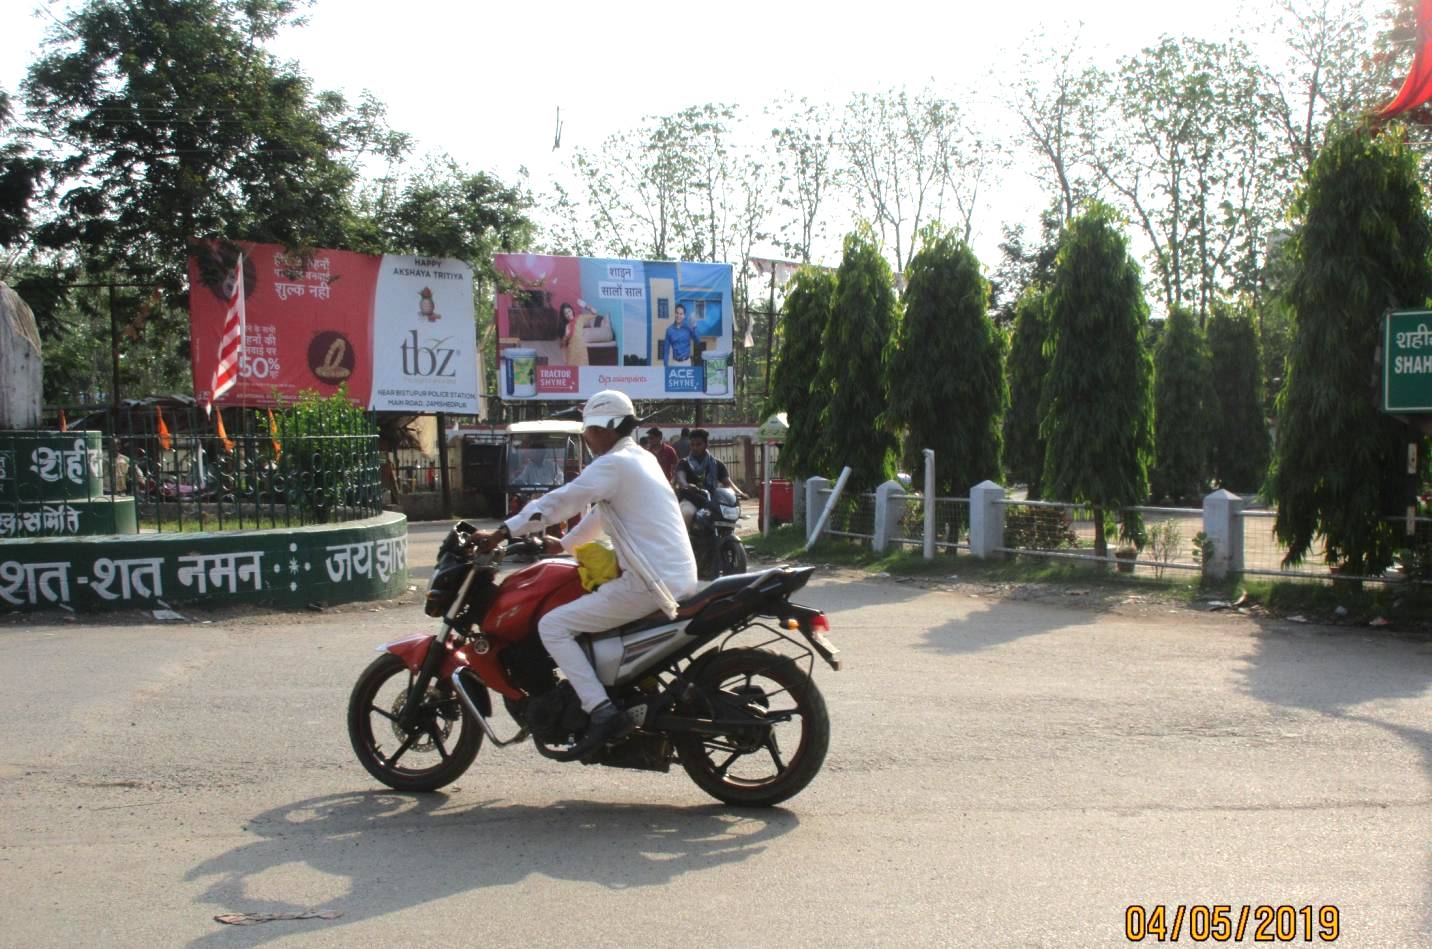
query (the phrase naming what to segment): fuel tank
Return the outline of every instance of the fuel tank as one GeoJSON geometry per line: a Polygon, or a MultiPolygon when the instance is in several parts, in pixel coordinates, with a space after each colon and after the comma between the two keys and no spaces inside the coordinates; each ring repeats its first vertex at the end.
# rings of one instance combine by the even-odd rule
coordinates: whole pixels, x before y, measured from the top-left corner
{"type": "Polygon", "coordinates": [[[538,619],[548,611],[572,601],[583,593],[576,561],[567,557],[540,561],[508,575],[501,583],[480,625],[484,634],[490,638],[507,642],[515,642],[536,633],[538,619]]]}

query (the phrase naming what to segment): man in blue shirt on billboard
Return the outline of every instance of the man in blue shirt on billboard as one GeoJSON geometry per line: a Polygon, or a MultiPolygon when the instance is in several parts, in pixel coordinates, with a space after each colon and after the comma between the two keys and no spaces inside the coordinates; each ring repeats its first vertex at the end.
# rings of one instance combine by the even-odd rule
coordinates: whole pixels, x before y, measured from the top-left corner
{"type": "Polygon", "coordinates": [[[677,304],[674,311],[675,321],[668,329],[665,335],[666,347],[666,360],[668,366],[688,366],[692,364],[692,358],[698,338],[695,331],[686,321],[686,307],[682,304],[677,304]]]}

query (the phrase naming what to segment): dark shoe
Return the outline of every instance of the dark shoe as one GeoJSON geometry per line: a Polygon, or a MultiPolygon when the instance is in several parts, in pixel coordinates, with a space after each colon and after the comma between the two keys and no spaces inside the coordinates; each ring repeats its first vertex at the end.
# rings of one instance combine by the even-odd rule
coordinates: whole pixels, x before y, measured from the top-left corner
{"type": "Polygon", "coordinates": [[[610,701],[605,701],[591,712],[587,729],[574,751],[579,751],[577,757],[586,758],[606,745],[630,734],[636,727],[633,721],[610,701]]]}

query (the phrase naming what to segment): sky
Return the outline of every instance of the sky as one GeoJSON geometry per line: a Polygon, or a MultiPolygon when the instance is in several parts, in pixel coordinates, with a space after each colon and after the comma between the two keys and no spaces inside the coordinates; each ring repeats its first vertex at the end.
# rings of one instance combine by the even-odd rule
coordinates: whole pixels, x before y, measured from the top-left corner
{"type": "MultiPolygon", "coordinates": [[[[543,192],[572,156],[648,116],[707,102],[730,102],[752,115],[784,92],[839,104],[855,91],[927,86],[953,99],[996,137],[1016,120],[1001,101],[1003,81],[1016,70],[1021,46],[1041,31],[1051,45],[1076,32],[1089,59],[1109,63],[1168,34],[1220,38],[1242,34],[1248,0],[1204,0],[1196,4],[1150,3],[1146,0],[1109,0],[1076,6],[1054,0],[1025,0],[1018,4],[927,3],[669,2],[503,4],[456,2],[412,5],[366,0],[317,0],[308,10],[308,24],[279,36],[274,52],[298,62],[317,85],[355,97],[366,88],[388,104],[391,125],[415,136],[418,154],[447,152],[466,166],[510,179],[525,166],[532,190],[543,192]],[[560,150],[552,150],[557,108],[564,122],[560,150]]],[[[976,251],[992,266],[1001,223],[1034,225],[1045,198],[1028,174],[1028,157],[1017,155],[977,217],[976,251]]],[[[67,0],[7,0],[12,9],[31,2],[35,15],[7,15],[0,37],[0,86],[14,92],[54,15],[63,18],[67,0]]]]}

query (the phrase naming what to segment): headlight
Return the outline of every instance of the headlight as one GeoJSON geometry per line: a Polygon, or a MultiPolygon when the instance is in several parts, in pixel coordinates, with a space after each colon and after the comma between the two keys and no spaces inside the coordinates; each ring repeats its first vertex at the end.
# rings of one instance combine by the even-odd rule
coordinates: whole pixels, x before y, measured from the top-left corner
{"type": "Polygon", "coordinates": [[[721,505],[721,512],[724,519],[731,520],[739,520],[741,515],[740,506],[729,506],[721,505]]]}

